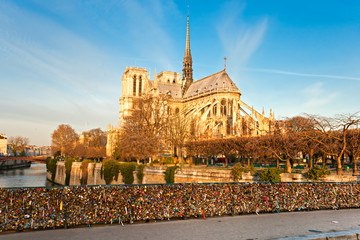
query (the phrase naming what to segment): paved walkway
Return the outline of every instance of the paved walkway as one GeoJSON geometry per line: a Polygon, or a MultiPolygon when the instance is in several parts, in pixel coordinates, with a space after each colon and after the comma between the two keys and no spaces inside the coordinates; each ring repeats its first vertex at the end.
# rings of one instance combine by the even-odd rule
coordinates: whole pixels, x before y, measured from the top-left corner
{"type": "Polygon", "coordinates": [[[122,226],[118,224],[88,228],[81,228],[62,230],[53,230],[4,234],[0,234],[0,239],[4,239],[61,240],[61,239],[68,240],[73,239],[82,240],[103,239],[107,240],[114,239],[141,239],[152,240],[179,239],[183,240],[187,239],[210,240],[224,239],[228,240],[235,239],[272,239],[289,237],[303,235],[308,235],[349,230],[360,230],[360,209],[352,209],[350,210],[337,210],[272,214],[249,215],[208,218],[205,220],[201,219],[197,219],[138,224],[126,225],[122,226]]]}

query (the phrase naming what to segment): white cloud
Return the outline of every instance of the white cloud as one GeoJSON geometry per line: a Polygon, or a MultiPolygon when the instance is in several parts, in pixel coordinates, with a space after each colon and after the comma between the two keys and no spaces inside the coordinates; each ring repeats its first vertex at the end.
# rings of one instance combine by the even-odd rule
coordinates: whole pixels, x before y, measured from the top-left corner
{"type": "Polygon", "coordinates": [[[258,72],[274,73],[277,74],[290,75],[306,77],[317,78],[339,79],[346,80],[353,80],[360,81],[360,77],[355,77],[336,75],[320,74],[316,74],[302,73],[285,71],[281,70],[271,69],[253,68],[247,68],[247,70],[258,72]]]}
{"type": "Polygon", "coordinates": [[[230,2],[224,9],[224,17],[219,22],[217,28],[219,37],[222,43],[228,62],[228,69],[232,72],[232,76],[236,79],[238,77],[241,70],[246,64],[250,58],[260,45],[262,41],[267,28],[267,23],[268,21],[266,17],[260,20],[255,24],[250,24],[241,20],[241,14],[245,7],[246,6],[240,6],[238,2],[230,2]]]}
{"type": "MultiPolygon", "coordinates": [[[[168,1],[142,2],[134,0],[126,2],[124,6],[127,17],[127,21],[129,32],[127,37],[133,40],[134,49],[137,53],[137,55],[141,56],[147,60],[140,60],[141,63],[146,65],[151,64],[156,64],[158,68],[161,67],[168,70],[173,70],[177,69],[171,60],[171,56],[175,55],[177,49],[174,44],[173,38],[168,33],[163,25],[163,23],[169,20],[168,17],[177,18],[180,14],[173,1],[168,1]]],[[[134,61],[138,66],[139,61],[134,61]]]]}
{"type": "Polygon", "coordinates": [[[307,111],[322,110],[319,108],[327,106],[333,102],[339,95],[340,97],[340,92],[329,92],[325,87],[323,82],[318,82],[309,86],[302,90],[303,97],[304,101],[303,108],[307,110],[307,111]]]}
{"type": "Polygon", "coordinates": [[[104,129],[109,122],[117,119],[118,104],[117,99],[121,92],[121,73],[111,57],[84,38],[51,19],[23,9],[11,4],[4,4],[4,11],[0,11],[0,80],[2,88],[2,98],[0,102],[1,116],[1,131],[6,133],[10,136],[17,135],[25,135],[29,137],[32,143],[41,144],[48,144],[50,135],[49,129],[55,129],[59,123],[66,122],[82,127],[86,121],[89,127],[100,127],[104,129]],[[32,129],[34,125],[43,126],[37,129],[38,135],[33,131],[25,131],[26,128],[32,129]],[[21,124],[21,127],[15,125],[14,122],[21,124]]]}

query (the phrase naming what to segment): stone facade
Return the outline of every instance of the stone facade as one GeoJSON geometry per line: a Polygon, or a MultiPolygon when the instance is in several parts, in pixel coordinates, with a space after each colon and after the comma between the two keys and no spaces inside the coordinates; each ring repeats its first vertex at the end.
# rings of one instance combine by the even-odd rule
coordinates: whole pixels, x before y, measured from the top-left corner
{"type": "Polygon", "coordinates": [[[189,118],[198,124],[196,134],[199,139],[238,136],[249,136],[264,135],[271,131],[275,122],[275,116],[270,108],[270,116],[265,117],[264,110],[260,113],[245,103],[241,99],[241,92],[226,72],[226,66],[223,70],[201,79],[197,81],[193,81],[193,77],[192,58],[190,48],[189,23],[189,17],[187,18],[187,24],[186,47],[183,62],[183,75],[181,79],[180,73],[166,71],[156,74],[156,69],[153,79],[150,79],[150,74],[146,69],[135,67],[126,67],[122,77],[122,94],[120,98],[120,113],[118,122],[115,127],[109,124],[107,134],[107,156],[111,156],[114,151],[118,135],[121,134],[121,129],[124,124],[124,118],[130,114],[133,107],[133,103],[135,99],[140,98],[145,94],[150,94],[156,96],[165,95],[169,98],[168,102],[169,112],[182,112],[186,118],[189,118]]]}

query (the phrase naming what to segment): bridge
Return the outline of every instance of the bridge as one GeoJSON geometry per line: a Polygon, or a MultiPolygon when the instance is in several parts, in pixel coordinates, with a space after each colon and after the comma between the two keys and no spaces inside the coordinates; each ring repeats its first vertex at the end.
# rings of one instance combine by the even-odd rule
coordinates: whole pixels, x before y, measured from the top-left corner
{"type": "Polygon", "coordinates": [[[35,162],[41,163],[45,164],[46,162],[46,158],[48,157],[40,156],[36,156],[32,157],[0,157],[0,162],[8,161],[19,160],[35,162]]]}

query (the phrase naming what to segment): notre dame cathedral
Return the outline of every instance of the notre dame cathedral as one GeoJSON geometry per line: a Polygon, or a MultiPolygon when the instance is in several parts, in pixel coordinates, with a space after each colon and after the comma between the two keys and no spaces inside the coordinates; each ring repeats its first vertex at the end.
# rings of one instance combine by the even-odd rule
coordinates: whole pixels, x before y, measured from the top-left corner
{"type": "Polygon", "coordinates": [[[107,156],[111,156],[114,150],[116,135],[120,133],[124,118],[130,114],[133,107],[133,100],[145,94],[154,94],[155,96],[165,94],[171,99],[168,103],[171,111],[177,112],[182,111],[186,116],[190,116],[198,119],[199,127],[197,128],[200,138],[216,138],[238,136],[250,136],[263,135],[269,133],[275,122],[274,114],[270,108],[270,117],[264,117],[264,109],[261,114],[241,100],[241,92],[226,72],[226,67],[222,70],[194,82],[193,77],[192,59],[190,47],[189,24],[189,16],[187,16],[187,21],[186,44],[183,62],[183,70],[182,74],[169,71],[163,71],[158,74],[155,73],[153,81],[150,79],[150,75],[145,68],[131,67],[126,68],[122,77],[122,94],[120,98],[120,114],[118,123],[114,128],[110,123],[107,132],[107,156]]]}

